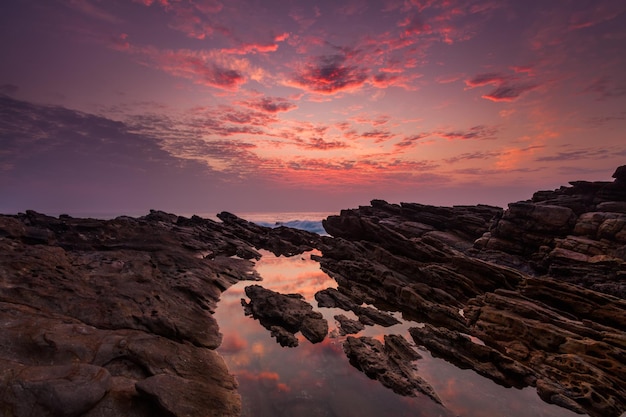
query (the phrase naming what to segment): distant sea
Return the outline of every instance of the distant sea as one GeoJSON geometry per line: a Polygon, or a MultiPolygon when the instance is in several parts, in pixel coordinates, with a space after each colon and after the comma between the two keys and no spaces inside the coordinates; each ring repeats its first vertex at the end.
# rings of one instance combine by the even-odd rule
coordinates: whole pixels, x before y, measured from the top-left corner
{"type": "Polygon", "coordinates": [[[335,212],[276,212],[256,213],[253,212],[249,213],[234,213],[239,217],[262,226],[273,227],[284,226],[304,230],[322,235],[327,235],[322,225],[322,220],[331,215],[339,214],[335,212]]]}

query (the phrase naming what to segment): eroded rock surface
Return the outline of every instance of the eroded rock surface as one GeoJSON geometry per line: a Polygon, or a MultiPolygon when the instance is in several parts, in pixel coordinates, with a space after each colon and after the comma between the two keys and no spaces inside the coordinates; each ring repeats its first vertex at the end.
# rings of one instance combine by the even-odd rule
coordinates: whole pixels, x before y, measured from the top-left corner
{"type": "Polygon", "coordinates": [[[358,337],[348,336],[343,345],[344,350],[349,359],[351,364],[371,378],[379,381],[385,386],[402,395],[409,396],[426,395],[441,405],[441,401],[431,386],[418,375],[417,368],[413,362],[421,357],[401,335],[385,335],[383,344],[379,340],[366,336],[358,337]]]}
{"type": "Polygon", "coordinates": [[[313,307],[299,294],[282,294],[262,287],[258,285],[252,285],[245,288],[246,295],[250,298],[250,302],[241,299],[247,315],[251,315],[267,328],[282,346],[296,347],[298,343],[295,333],[299,332],[312,343],[318,343],[324,340],[328,333],[328,323],[319,312],[313,311],[313,307]]]}
{"type": "MultiPolygon", "coordinates": [[[[187,218],[156,211],[140,218],[120,217],[112,220],[78,219],[67,216],[51,217],[30,211],[16,216],[0,216],[0,414],[9,416],[235,416],[240,414],[241,405],[236,382],[214,349],[222,342],[213,314],[221,292],[239,280],[259,280],[249,259],[261,257],[255,248],[269,249],[260,242],[249,242],[232,233],[233,226],[196,217],[187,218]]],[[[292,242],[282,241],[282,232],[255,228],[275,251],[297,251],[303,237],[292,242]]]]}
{"type": "MultiPolygon", "coordinates": [[[[626,166],[615,171],[613,182],[572,182],[569,187],[535,193],[531,200],[510,204],[507,210],[486,206],[436,207],[404,203],[397,205],[374,199],[371,205],[343,211],[324,220],[324,227],[332,237],[322,239],[321,267],[338,282],[338,290],[326,290],[315,295],[320,305],[351,307],[364,303],[401,312],[405,318],[425,323],[409,331],[416,343],[462,368],[468,368],[505,386],[534,386],[542,400],[593,416],[620,416],[626,409],[626,304],[624,300],[626,283],[626,166]]],[[[378,355],[382,348],[370,340],[350,338],[346,352],[366,349],[378,355]]],[[[358,366],[369,374],[376,374],[367,361],[358,366]]]]}

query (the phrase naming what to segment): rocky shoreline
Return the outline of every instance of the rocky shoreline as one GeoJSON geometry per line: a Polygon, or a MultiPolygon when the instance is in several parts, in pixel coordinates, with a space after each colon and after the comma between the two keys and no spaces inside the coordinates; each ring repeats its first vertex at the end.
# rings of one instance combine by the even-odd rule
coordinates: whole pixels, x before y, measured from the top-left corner
{"type": "MultiPolygon", "coordinates": [[[[401,395],[425,395],[441,403],[436,391],[419,376],[417,344],[463,369],[470,369],[506,387],[535,387],[543,400],[589,416],[620,416],[626,408],[626,165],[617,169],[611,182],[576,181],[557,190],[536,192],[530,200],[510,204],[507,210],[484,205],[437,207],[412,203],[390,204],[380,200],[323,220],[330,237],[284,227],[261,227],[228,213],[219,213],[220,223],[198,217],[187,218],[156,211],[139,218],[121,217],[111,220],[80,219],[64,216],[56,218],[33,212],[0,216],[0,414],[14,416],[237,416],[242,410],[236,382],[215,350],[222,341],[213,313],[221,293],[240,280],[260,280],[253,267],[261,248],[286,257],[316,248],[323,254],[315,258],[323,270],[337,281],[338,288],[319,291],[315,297],[320,307],[331,306],[354,312],[359,321],[338,314],[337,319],[345,335],[344,350],[352,365],[401,395]],[[423,324],[410,328],[411,342],[400,335],[386,335],[384,342],[357,334],[363,326],[394,324],[390,311],[400,312],[406,318],[423,324]]],[[[295,346],[299,330],[312,344],[324,340],[329,326],[298,294],[278,294],[253,284],[245,289],[250,301],[242,301],[247,312],[267,328],[282,346],[295,346]]]]}

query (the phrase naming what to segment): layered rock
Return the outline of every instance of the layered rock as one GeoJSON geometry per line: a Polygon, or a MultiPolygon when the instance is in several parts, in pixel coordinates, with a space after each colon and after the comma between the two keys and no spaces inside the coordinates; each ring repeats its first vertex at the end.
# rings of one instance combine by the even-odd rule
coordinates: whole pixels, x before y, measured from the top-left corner
{"type": "Polygon", "coordinates": [[[319,304],[338,303],[345,305],[367,303],[385,310],[393,309],[401,312],[405,318],[425,323],[409,331],[415,342],[460,367],[472,369],[504,386],[534,386],[542,400],[593,416],[618,416],[626,410],[626,334],[624,290],[625,263],[626,167],[620,167],[614,175],[615,182],[571,182],[571,186],[550,192],[537,192],[532,200],[509,204],[508,210],[485,206],[435,207],[413,204],[389,204],[379,200],[372,201],[372,205],[342,212],[325,220],[324,227],[333,238],[322,239],[321,267],[339,283],[337,290],[323,292],[318,299],[319,304]]]}
{"type": "MultiPolygon", "coordinates": [[[[214,350],[222,341],[213,313],[222,290],[241,280],[259,279],[248,259],[261,257],[254,247],[263,245],[238,238],[226,224],[196,217],[186,218],[155,211],[141,218],[120,217],[113,220],[78,219],[67,216],[51,217],[30,211],[16,216],[0,216],[0,414],[15,416],[238,416],[241,408],[236,381],[229,373],[222,359],[214,350]]],[[[280,231],[261,230],[274,250],[294,252],[299,242],[281,242],[280,231]]]]}
{"type": "Polygon", "coordinates": [[[625,168],[620,166],[613,175],[615,182],[598,182],[576,181],[570,182],[570,186],[551,191],[541,191],[534,194],[531,200],[509,204],[509,208],[503,214],[476,243],[476,248],[486,252],[493,250],[507,253],[522,259],[528,266],[534,275],[546,274],[573,283],[622,298],[626,298],[626,191],[625,168]]]}
{"type": "Polygon", "coordinates": [[[251,315],[266,327],[282,346],[296,347],[299,343],[294,333],[301,332],[304,337],[312,343],[318,343],[324,340],[328,332],[328,323],[319,312],[313,311],[313,307],[305,301],[303,296],[299,294],[282,294],[262,287],[258,285],[252,285],[245,288],[246,295],[250,298],[249,302],[241,300],[247,315],[251,315]]]}
{"type": "Polygon", "coordinates": [[[418,375],[417,369],[413,362],[422,357],[418,354],[401,335],[384,335],[384,345],[379,340],[364,336],[359,338],[348,336],[343,345],[344,350],[349,359],[351,364],[371,378],[379,381],[385,386],[399,394],[407,396],[425,395],[441,405],[441,401],[431,386],[418,375]]]}

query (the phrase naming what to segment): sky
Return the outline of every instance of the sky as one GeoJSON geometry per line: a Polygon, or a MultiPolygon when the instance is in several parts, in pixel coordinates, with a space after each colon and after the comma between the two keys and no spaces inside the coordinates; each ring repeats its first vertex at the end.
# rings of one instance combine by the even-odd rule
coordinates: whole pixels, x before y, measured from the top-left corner
{"type": "Polygon", "coordinates": [[[615,168],[626,163],[626,3],[622,0],[382,0],[378,1],[200,0],[8,0],[0,2],[0,213],[14,213],[30,209],[50,214],[69,213],[145,214],[151,208],[182,214],[282,211],[334,211],[368,204],[371,199],[441,205],[484,204],[501,205],[530,198],[534,191],[558,188],[573,180],[610,181],[615,168]]]}

